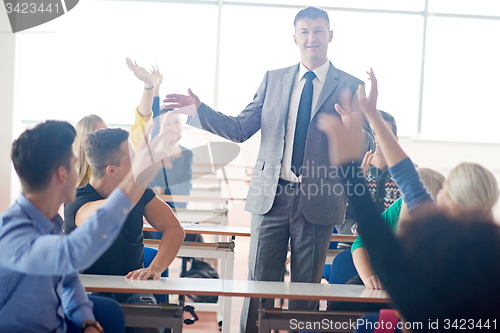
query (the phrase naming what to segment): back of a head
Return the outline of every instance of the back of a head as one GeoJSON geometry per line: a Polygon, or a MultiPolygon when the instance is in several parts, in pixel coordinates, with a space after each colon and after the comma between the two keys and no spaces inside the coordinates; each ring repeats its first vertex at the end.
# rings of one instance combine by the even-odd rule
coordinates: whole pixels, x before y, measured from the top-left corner
{"type": "Polygon", "coordinates": [[[445,179],[444,175],[437,171],[429,168],[418,168],[417,170],[426,188],[431,195],[435,200],[437,194],[443,186],[445,179]]]}
{"type": "Polygon", "coordinates": [[[75,153],[78,159],[77,164],[78,179],[77,186],[78,187],[85,185],[88,181],[89,166],[86,159],[84,151],[84,141],[87,133],[94,131],[99,123],[106,125],[103,119],[96,115],[92,114],[82,118],[75,126],[76,130],[76,136],[73,148],[75,153]]]}
{"type": "Polygon", "coordinates": [[[461,208],[472,213],[476,212],[488,216],[492,215],[492,209],[498,199],[499,195],[498,185],[494,176],[489,170],[477,163],[464,162],[452,169],[446,181],[447,189],[451,199],[455,201],[461,208]]]}
{"type": "Polygon", "coordinates": [[[323,10],[319,8],[315,7],[308,7],[304,9],[303,9],[296,14],[294,21],[294,27],[296,27],[297,22],[301,20],[305,20],[310,19],[308,20],[324,19],[327,25],[327,28],[330,29],[330,24],[328,14],[323,10]]]}
{"type": "Polygon", "coordinates": [[[32,129],[28,129],[20,135],[18,139],[13,142],[11,156],[15,169],[20,179],[23,191],[25,193],[42,191],[50,183],[53,173],[58,167],[63,166],[68,170],[70,169],[70,162],[72,155],[72,146],[76,133],[74,127],[70,124],[66,122],[56,121],[48,121],[39,124],[32,129]]]}
{"type": "Polygon", "coordinates": [[[127,140],[129,136],[128,132],[119,128],[104,128],[87,134],[84,143],[84,149],[85,155],[89,164],[92,169],[92,176],[98,179],[104,176],[107,166],[111,165],[120,166],[120,161],[123,156],[120,146],[123,142],[127,140]]]}
{"type": "MultiPolygon", "coordinates": [[[[427,309],[414,309],[415,313],[420,312],[421,317],[447,319],[491,319],[500,317],[500,236],[500,227],[489,220],[477,220],[472,223],[468,220],[451,218],[444,214],[437,214],[403,226],[399,237],[404,248],[408,265],[411,267],[415,284],[421,284],[426,292],[421,296],[425,298],[424,303],[429,305],[427,309]]],[[[413,314],[405,314],[410,318],[413,314]]]]}

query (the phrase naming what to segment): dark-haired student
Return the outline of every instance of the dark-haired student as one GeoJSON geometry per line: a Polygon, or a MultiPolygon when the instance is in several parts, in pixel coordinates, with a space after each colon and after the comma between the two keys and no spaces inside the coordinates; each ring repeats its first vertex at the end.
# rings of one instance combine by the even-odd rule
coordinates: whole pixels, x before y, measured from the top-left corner
{"type": "MultiPolygon", "coordinates": [[[[377,92],[377,81],[371,70],[372,91],[368,97],[360,96],[360,105],[378,134],[385,151],[391,173],[403,193],[411,219],[401,224],[397,239],[377,212],[369,196],[364,179],[357,173],[345,172],[350,187],[357,186],[364,188],[363,194],[350,196],[356,219],[373,267],[404,319],[411,324],[418,324],[411,329],[420,332],[459,331],[466,327],[473,330],[485,325],[496,330],[500,316],[500,256],[500,228],[493,221],[486,201],[486,211],[475,214],[456,214],[451,210],[444,210],[436,205],[425,189],[413,165],[383,122],[376,110],[377,92]]],[[[350,127],[346,128],[335,118],[326,116],[321,119],[320,127],[329,137],[330,158],[344,168],[360,168],[356,153],[363,149],[359,114],[346,115],[338,108],[339,112],[350,118],[350,127]]]]}
{"type": "MultiPolygon", "coordinates": [[[[83,273],[89,274],[112,275],[120,275],[134,279],[159,279],[161,274],[175,258],[184,238],[184,232],[178,220],[168,205],[156,196],[152,190],[147,188],[128,216],[118,236],[111,246],[101,255],[93,265],[84,269],[83,273]],[[157,230],[163,233],[159,246],[157,255],[148,267],[144,267],[143,216],[157,230]]],[[[66,233],[73,233],[85,226],[87,216],[95,211],[118,185],[131,168],[129,149],[128,132],[118,128],[113,129],[105,128],[87,134],[84,144],[85,155],[92,170],[92,175],[89,183],[77,189],[76,200],[72,203],[65,205],[64,210],[65,219],[64,224],[66,233]]],[[[152,294],[107,294],[97,293],[97,295],[111,297],[122,303],[157,303],[152,294]]],[[[126,332],[158,332],[158,329],[150,329],[128,328],[126,332]]]]}
{"type": "MultiPolygon", "coordinates": [[[[11,157],[22,186],[22,192],[19,197],[0,217],[0,332],[66,332],[65,315],[77,325],[85,325],[85,333],[100,332],[92,311],[92,306],[78,277],[78,272],[92,264],[111,244],[118,234],[129,212],[145,190],[136,184],[132,172],[125,174],[121,182],[96,213],[89,216],[83,227],[70,235],[62,235],[62,219],[57,213],[62,203],[71,203],[75,197],[75,186],[77,181],[76,160],[72,147],[75,136],[75,129],[68,122],[48,121],[22,133],[13,143],[11,157]]],[[[161,143],[167,146],[173,142],[174,136],[161,143]]]]}

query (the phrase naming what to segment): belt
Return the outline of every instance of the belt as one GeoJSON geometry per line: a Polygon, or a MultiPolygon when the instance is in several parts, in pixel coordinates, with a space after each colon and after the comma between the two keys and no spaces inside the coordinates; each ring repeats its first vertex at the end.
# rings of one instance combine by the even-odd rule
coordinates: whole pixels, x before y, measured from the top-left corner
{"type": "Polygon", "coordinates": [[[280,178],[278,182],[281,186],[288,187],[292,189],[300,189],[302,183],[298,182],[291,182],[280,178]]]}

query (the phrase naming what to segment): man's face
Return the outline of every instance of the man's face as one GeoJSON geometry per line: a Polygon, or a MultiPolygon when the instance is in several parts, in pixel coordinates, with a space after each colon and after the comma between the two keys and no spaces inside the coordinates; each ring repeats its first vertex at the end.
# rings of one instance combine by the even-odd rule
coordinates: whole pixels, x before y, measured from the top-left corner
{"type": "Polygon", "coordinates": [[[314,20],[310,19],[304,19],[296,22],[294,40],[300,49],[302,62],[308,63],[313,62],[318,65],[323,64],[327,59],[327,53],[328,45],[331,41],[334,33],[328,29],[326,21],[322,17],[314,20]]]}
{"type": "Polygon", "coordinates": [[[115,179],[119,182],[121,182],[129,172],[131,169],[131,163],[129,149],[129,140],[126,140],[120,145],[120,149],[123,156],[121,157],[120,164],[119,166],[116,166],[115,173],[115,179]]]}

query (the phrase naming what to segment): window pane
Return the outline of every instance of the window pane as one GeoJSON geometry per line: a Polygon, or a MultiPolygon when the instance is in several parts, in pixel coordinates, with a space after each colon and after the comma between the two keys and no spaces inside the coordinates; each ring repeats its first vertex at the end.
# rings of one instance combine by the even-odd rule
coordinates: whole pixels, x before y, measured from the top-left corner
{"type": "Polygon", "coordinates": [[[367,79],[366,71],[372,67],[378,79],[379,87],[379,97],[378,108],[390,113],[396,118],[399,136],[414,136],[417,131],[418,110],[420,89],[423,18],[418,15],[408,15],[332,12],[330,14],[334,36],[329,51],[329,56],[335,66],[365,81],[368,92],[370,83],[367,79]]]}
{"type": "Polygon", "coordinates": [[[263,0],[233,0],[228,2],[262,3],[270,4],[293,5],[301,5],[305,7],[311,6],[324,7],[362,8],[371,9],[414,11],[424,11],[424,0],[413,0],[409,1],[393,0],[338,0],[334,1],[328,0],[313,0],[309,1],[305,0],[271,0],[267,1],[263,0]]]}
{"type": "Polygon", "coordinates": [[[81,1],[75,9],[58,19],[23,33],[17,34],[16,53],[16,84],[15,107],[17,113],[21,113],[24,120],[62,119],[76,121],[90,113],[98,114],[111,124],[131,124],[134,120],[132,111],[139,103],[143,90],[143,85],[127,68],[125,58],[130,57],[149,70],[155,62],[165,76],[160,95],[173,92],[185,93],[189,86],[204,100],[213,101],[214,88],[217,20],[217,5],[191,5],[145,2],[81,1]]]}
{"type": "Polygon", "coordinates": [[[422,133],[425,137],[449,140],[500,142],[500,136],[498,132],[498,124],[500,120],[500,109],[497,95],[500,90],[500,69],[497,62],[500,57],[500,50],[497,43],[492,38],[500,33],[500,21],[445,18],[435,18],[429,18],[428,28],[426,64],[424,80],[425,84],[424,97],[422,133]]]}
{"type": "Polygon", "coordinates": [[[464,14],[471,15],[479,15],[496,16],[500,16],[500,1],[496,0],[476,0],[472,2],[468,0],[429,0],[429,11],[433,12],[444,13],[464,14]]]}
{"type": "MultiPolygon", "coordinates": [[[[416,134],[420,80],[423,18],[416,15],[406,15],[336,12],[330,10],[329,14],[333,33],[333,40],[329,47],[329,58],[336,67],[366,81],[366,70],[373,67],[380,80],[380,108],[394,115],[397,119],[401,135],[412,135],[416,134]]],[[[286,9],[228,6],[224,6],[222,20],[221,67],[219,97],[219,110],[229,114],[237,114],[250,102],[261,81],[266,70],[281,68],[300,62],[300,53],[293,41],[293,18],[298,10],[286,9]],[[258,23],[254,17],[259,17],[258,23]]]]}

